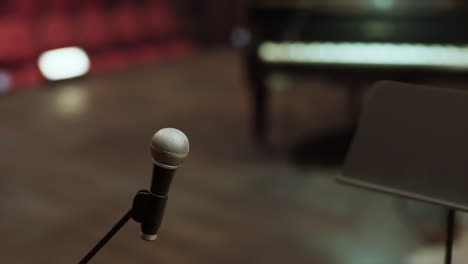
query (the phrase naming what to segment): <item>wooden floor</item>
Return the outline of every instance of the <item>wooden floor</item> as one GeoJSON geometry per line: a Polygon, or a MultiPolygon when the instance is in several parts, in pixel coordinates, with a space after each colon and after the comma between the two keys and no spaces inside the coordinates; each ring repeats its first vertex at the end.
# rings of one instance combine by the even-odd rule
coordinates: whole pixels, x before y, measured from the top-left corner
{"type": "Polygon", "coordinates": [[[169,263],[173,264],[218,263],[251,263],[394,264],[405,263],[406,256],[421,246],[427,234],[440,230],[440,209],[410,203],[422,217],[412,217],[404,210],[399,210],[401,202],[391,197],[335,184],[333,178],[340,169],[297,166],[285,151],[293,138],[320,126],[339,127],[347,122],[339,105],[343,97],[341,89],[325,89],[318,84],[311,89],[277,92],[273,99],[274,128],[273,145],[280,146],[266,152],[255,147],[250,139],[248,90],[244,81],[239,53],[231,50],[216,50],[182,60],[106,76],[61,83],[0,98],[0,235],[0,263],[76,263],[129,208],[135,191],[149,186],[152,166],[148,148],[151,135],[162,127],[177,127],[187,134],[191,143],[191,155],[176,173],[163,225],[157,243],[146,243],[139,238],[139,227],[132,221],[97,255],[93,263],[169,263]]]}

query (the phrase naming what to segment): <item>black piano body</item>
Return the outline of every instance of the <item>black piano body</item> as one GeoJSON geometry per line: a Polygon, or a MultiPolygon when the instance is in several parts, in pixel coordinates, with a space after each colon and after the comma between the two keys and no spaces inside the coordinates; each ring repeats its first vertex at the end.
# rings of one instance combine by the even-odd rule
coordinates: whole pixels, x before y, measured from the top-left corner
{"type": "Polygon", "coordinates": [[[249,8],[250,27],[252,34],[251,41],[245,52],[247,71],[253,96],[253,113],[254,135],[258,143],[264,142],[268,125],[268,88],[265,82],[266,76],[272,72],[290,72],[326,75],[350,84],[350,89],[358,88],[360,83],[385,79],[409,82],[416,82],[427,77],[436,78],[466,78],[468,71],[468,4],[458,4],[453,6],[445,7],[433,5],[414,6],[408,9],[378,10],[370,8],[341,8],[265,6],[254,5],[249,8]]]}

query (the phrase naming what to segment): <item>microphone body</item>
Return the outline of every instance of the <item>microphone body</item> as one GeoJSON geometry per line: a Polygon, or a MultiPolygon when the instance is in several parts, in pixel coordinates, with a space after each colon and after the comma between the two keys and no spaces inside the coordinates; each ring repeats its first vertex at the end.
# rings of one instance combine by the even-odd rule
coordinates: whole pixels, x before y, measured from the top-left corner
{"type": "Polygon", "coordinates": [[[166,128],[159,131],[153,136],[150,148],[153,159],[153,169],[151,185],[149,191],[145,190],[139,191],[135,197],[133,205],[134,216],[133,217],[134,220],[141,223],[141,238],[147,241],[156,240],[158,231],[161,225],[168,197],[168,193],[175,171],[185,159],[189,152],[189,143],[187,137],[179,130],[170,128],[166,128]]]}
{"type": "Polygon", "coordinates": [[[170,169],[164,168],[155,164],[153,166],[152,180],[151,183],[150,192],[153,194],[161,196],[167,196],[175,171],[175,169],[170,169]]]}
{"type": "Polygon", "coordinates": [[[153,173],[151,186],[149,191],[143,191],[147,201],[144,211],[146,212],[141,222],[141,238],[147,241],[156,240],[158,231],[161,225],[168,197],[167,195],[176,169],[169,169],[161,167],[154,163],[153,168],[153,173]]]}

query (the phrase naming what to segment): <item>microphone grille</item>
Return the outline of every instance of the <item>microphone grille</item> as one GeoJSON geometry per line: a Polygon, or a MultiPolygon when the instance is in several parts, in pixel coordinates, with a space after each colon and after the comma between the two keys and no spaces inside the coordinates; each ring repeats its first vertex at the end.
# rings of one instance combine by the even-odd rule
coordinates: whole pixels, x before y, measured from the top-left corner
{"type": "Polygon", "coordinates": [[[184,161],[187,156],[189,152],[189,143],[188,139],[184,133],[177,129],[173,128],[164,128],[155,133],[152,139],[150,148],[153,160],[155,164],[165,168],[171,169],[175,169],[184,161]]]}

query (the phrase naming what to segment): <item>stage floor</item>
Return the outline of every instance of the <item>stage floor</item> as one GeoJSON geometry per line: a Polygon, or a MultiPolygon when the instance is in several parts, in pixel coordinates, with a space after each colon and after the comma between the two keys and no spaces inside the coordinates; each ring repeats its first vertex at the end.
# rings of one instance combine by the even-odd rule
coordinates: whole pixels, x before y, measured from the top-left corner
{"type": "Polygon", "coordinates": [[[157,243],[147,243],[139,239],[139,226],[131,222],[97,255],[93,263],[169,263],[173,264],[218,263],[247,263],[395,264],[404,263],[408,255],[445,229],[440,224],[440,209],[410,203],[410,214],[400,199],[335,184],[332,177],[339,173],[339,168],[322,168],[295,164],[285,150],[294,137],[306,134],[308,129],[320,127],[346,127],[344,108],[337,107],[343,100],[342,91],[315,86],[314,90],[278,91],[274,96],[276,134],[272,136],[273,147],[261,150],[253,145],[250,136],[249,95],[242,68],[242,62],[237,50],[221,49],[151,67],[50,85],[41,89],[20,92],[0,98],[0,210],[2,217],[0,224],[0,258],[2,263],[76,263],[129,208],[136,190],[149,187],[152,165],[148,149],[151,135],[162,127],[177,127],[187,134],[191,143],[191,154],[178,171],[172,187],[164,221],[157,243]]]}

